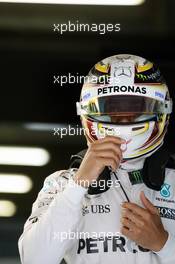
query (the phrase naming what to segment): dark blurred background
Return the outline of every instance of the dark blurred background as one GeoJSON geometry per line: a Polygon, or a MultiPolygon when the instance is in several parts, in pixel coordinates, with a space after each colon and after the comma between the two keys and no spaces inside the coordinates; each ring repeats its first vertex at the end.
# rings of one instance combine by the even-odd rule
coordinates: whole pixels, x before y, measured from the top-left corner
{"type": "MultiPolygon", "coordinates": [[[[145,0],[145,3],[139,6],[95,6],[63,5],[20,4],[10,3],[0,3],[0,146],[20,146],[41,147],[47,150],[50,156],[50,161],[42,166],[0,165],[0,173],[22,173],[28,175],[34,184],[30,192],[17,194],[8,192],[0,192],[0,200],[12,201],[16,206],[16,210],[11,217],[0,216],[0,263],[7,264],[15,264],[19,263],[17,240],[22,231],[23,225],[31,210],[31,206],[46,177],[54,171],[67,168],[70,156],[85,147],[85,140],[78,136],[66,136],[61,139],[58,135],[54,135],[54,128],[62,127],[69,124],[76,126],[79,122],[76,112],[75,102],[79,100],[81,84],[67,84],[62,87],[57,83],[53,82],[53,76],[72,74],[86,75],[91,67],[98,61],[105,57],[121,53],[129,53],[148,58],[158,64],[166,79],[174,99],[175,53],[174,49],[175,45],[175,1],[169,0],[145,0]],[[81,33],[66,33],[62,36],[53,31],[53,23],[67,23],[68,19],[72,22],[77,20],[81,23],[121,23],[121,31],[102,35],[90,32],[81,33]]],[[[173,125],[169,132],[169,137],[173,139],[173,125]]]]}

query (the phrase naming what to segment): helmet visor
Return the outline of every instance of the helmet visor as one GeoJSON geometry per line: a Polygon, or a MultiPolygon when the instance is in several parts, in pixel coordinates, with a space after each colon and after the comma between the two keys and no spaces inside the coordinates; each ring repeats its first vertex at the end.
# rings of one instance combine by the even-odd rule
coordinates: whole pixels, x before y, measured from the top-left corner
{"type": "Polygon", "coordinates": [[[135,113],[135,114],[154,115],[160,113],[165,113],[165,103],[154,99],[142,96],[122,95],[113,96],[115,95],[111,96],[108,96],[92,98],[91,100],[86,100],[88,101],[81,102],[81,108],[85,114],[92,116],[111,115],[111,116],[120,115],[129,115],[135,113]]]}

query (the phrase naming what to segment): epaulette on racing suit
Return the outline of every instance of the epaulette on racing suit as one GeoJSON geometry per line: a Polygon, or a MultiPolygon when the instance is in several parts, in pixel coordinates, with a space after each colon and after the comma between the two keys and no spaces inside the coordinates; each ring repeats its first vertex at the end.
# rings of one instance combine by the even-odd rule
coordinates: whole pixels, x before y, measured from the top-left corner
{"type": "Polygon", "coordinates": [[[168,239],[163,248],[158,252],[154,252],[147,249],[143,248],[120,233],[121,203],[127,199],[113,174],[106,168],[98,179],[104,180],[103,186],[90,187],[87,189],[75,183],[73,178],[79,166],[86,151],[86,150],[71,158],[71,168],[67,170],[55,172],[46,178],[43,187],[39,193],[37,198],[33,205],[31,214],[24,226],[24,230],[19,240],[19,247],[21,262],[23,264],[58,264],[64,259],[67,264],[119,264],[160,264],[175,264],[175,170],[171,165],[171,169],[166,161],[173,162],[168,154],[159,157],[159,149],[154,156],[157,161],[148,158],[143,162],[138,162],[134,163],[134,170],[130,168],[126,170],[121,168],[117,169],[116,174],[124,189],[130,201],[142,206],[139,195],[142,190],[150,201],[158,208],[164,227],[169,233],[168,239]],[[110,189],[106,184],[107,180],[111,180],[111,184],[110,189]]]}

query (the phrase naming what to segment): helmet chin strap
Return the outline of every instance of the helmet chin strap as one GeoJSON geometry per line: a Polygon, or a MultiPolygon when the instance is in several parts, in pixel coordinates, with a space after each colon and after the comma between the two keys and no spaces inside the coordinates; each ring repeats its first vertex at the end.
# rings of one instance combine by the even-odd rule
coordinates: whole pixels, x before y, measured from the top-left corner
{"type": "Polygon", "coordinates": [[[130,171],[134,170],[138,170],[143,168],[144,162],[146,158],[144,157],[141,157],[137,158],[129,160],[125,160],[120,164],[120,168],[124,170],[130,171]]]}
{"type": "Polygon", "coordinates": [[[151,151],[151,152],[144,155],[140,157],[138,157],[131,159],[126,159],[126,160],[124,159],[120,165],[120,168],[125,170],[129,170],[129,171],[142,169],[144,166],[145,160],[151,156],[156,152],[157,152],[159,148],[163,145],[163,141],[162,144],[155,149],[151,151]]]}

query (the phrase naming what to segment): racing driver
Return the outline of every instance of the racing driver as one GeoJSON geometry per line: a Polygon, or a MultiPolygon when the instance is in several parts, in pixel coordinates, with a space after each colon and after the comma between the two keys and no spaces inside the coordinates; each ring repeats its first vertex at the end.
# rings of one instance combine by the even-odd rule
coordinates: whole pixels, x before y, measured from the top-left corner
{"type": "Polygon", "coordinates": [[[33,205],[31,214],[24,226],[24,230],[19,240],[19,248],[20,256],[22,264],[57,264],[64,260],[68,264],[118,264],[160,264],[175,264],[175,171],[171,168],[165,167],[162,182],[162,176],[155,173],[149,177],[145,171],[144,165],[149,157],[162,146],[172,108],[172,103],[166,83],[159,69],[151,62],[141,57],[127,54],[121,54],[109,57],[97,63],[90,71],[86,79],[81,92],[80,100],[77,104],[77,112],[81,118],[82,125],[84,129],[88,147],[84,154],[80,153],[77,157],[81,162],[79,167],[73,166],[66,170],[58,171],[47,177],[41,190],[33,205]],[[160,186],[153,184],[155,179],[159,179],[160,186]]]}

